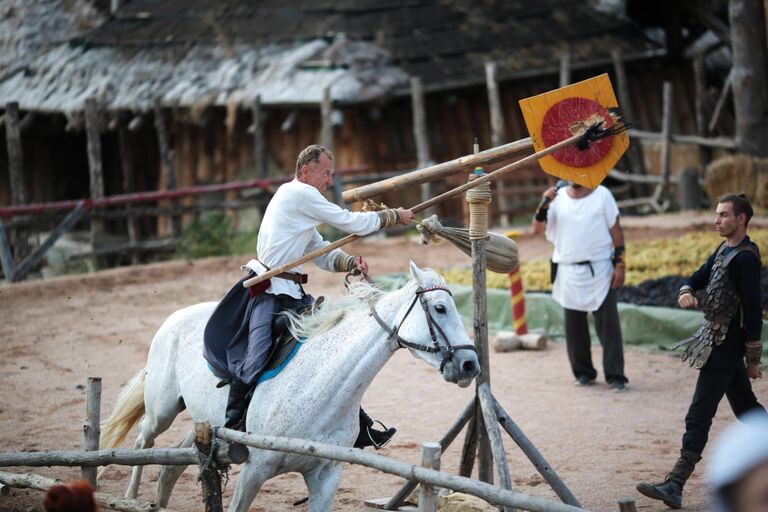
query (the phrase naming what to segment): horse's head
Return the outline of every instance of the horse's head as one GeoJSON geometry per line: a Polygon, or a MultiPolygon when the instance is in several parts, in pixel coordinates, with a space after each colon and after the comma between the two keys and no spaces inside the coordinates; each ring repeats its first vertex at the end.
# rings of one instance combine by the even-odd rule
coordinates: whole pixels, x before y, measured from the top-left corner
{"type": "Polygon", "coordinates": [[[421,270],[411,261],[410,273],[417,286],[413,300],[404,304],[397,316],[399,326],[398,333],[401,345],[408,348],[415,355],[434,367],[439,369],[445,380],[466,388],[480,371],[480,366],[474,346],[469,338],[451,295],[446,286],[444,281],[436,272],[427,269],[421,270]]]}

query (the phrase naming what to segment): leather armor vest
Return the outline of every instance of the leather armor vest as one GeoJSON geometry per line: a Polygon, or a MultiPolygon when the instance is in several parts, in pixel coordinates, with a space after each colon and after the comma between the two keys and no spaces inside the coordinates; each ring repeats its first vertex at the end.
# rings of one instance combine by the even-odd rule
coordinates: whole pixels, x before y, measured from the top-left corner
{"type": "Polygon", "coordinates": [[[705,290],[706,295],[703,308],[704,316],[704,321],[701,326],[693,336],[676,344],[674,348],[688,345],[681,355],[681,360],[699,370],[703,367],[710,355],[713,347],[721,344],[725,341],[731,321],[741,313],[741,303],[729,276],[728,267],[732,260],[740,253],[746,251],[752,252],[759,258],[759,254],[751,244],[741,246],[725,255],[726,244],[724,241],[718,249],[710,274],[709,280],[705,290]]]}

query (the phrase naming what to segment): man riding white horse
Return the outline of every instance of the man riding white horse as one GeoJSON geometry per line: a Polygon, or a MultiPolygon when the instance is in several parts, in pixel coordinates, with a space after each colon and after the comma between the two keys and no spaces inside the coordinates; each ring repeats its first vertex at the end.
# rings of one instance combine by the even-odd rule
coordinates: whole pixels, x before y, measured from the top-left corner
{"type": "MultiPolygon", "coordinates": [[[[353,212],[340,208],[322,195],[333,182],[333,155],[327,148],[311,144],[299,154],[296,165],[295,179],[279,187],[266,210],[258,233],[257,250],[258,258],[248,262],[244,267],[249,273],[235,285],[220,303],[205,328],[204,341],[204,356],[213,372],[230,386],[226,412],[225,427],[242,429],[248,405],[247,395],[256,383],[267,362],[272,344],[274,315],[286,310],[300,312],[312,307],[315,298],[305,292],[302,285],[308,281],[300,266],[246,289],[241,285],[244,280],[294,260],[327,244],[316,229],[319,224],[327,224],[345,232],[361,236],[397,224],[407,225],[414,217],[413,212],[402,208],[371,212],[353,212]]],[[[312,261],[325,271],[350,272],[357,267],[367,273],[367,265],[364,261],[338,248],[312,261]]],[[[381,447],[391,439],[397,429],[376,430],[372,428],[374,421],[360,408],[360,433],[354,445],[359,448],[367,446],[381,447]]]]}

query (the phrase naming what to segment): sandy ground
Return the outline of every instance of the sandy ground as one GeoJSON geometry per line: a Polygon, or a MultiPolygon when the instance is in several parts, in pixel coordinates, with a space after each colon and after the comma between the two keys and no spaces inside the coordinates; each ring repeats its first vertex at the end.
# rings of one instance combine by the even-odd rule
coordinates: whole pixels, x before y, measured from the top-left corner
{"type": "MultiPolygon", "coordinates": [[[[144,365],[149,343],[156,329],[171,312],[193,303],[218,299],[239,276],[240,259],[220,258],[189,262],[171,262],[33,282],[0,286],[0,376],[0,451],[79,450],[85,409],[84,385],[88,376],[103,377],[103,417],[111,410],[121,385],[144,365]]],[[[640,510],[665,510],[664,506],[639,496],[634,489],[636,481],[663,477],[675,460],[696,374],[672,357],[627,350],[626,358],[629,392],[613,394],[603,382],[587,388],[574,387],[563,344],[553,342],[546,351],[491,354],[491,384],[495,396],[553,466],[584,506],[594,510],[616,510],[619,497],[635,496],[640,510]]],[[[420,462],[420,443],[439,439],[472,397],[472,389],[460,389],[443,381],[437,372],[401,350],[375,379],[363,402],[369,413],[400,430],[392,444],[378,453],[413,463],[420,462]]],[[[375,274],[405,271],[409,257],[422,266],[444,267],[469,264],[468,258],[449,245],[425,248],[404,239],[358,241],[349,251],[365,256],[375,274]]],[[[344,511],[361,510],[364,498],[391,496],[402,480],[361,467],[346,466],[334,509],[344,511]]],[[[268,482],[250,509],[254,511],[306,510],[290,505],[307,494],[301,477],[291,473],[268,482]]],[[[555,496],[514,443],[504,440],[514,484],[524,492],[549,498],[555,496]]],[[[170,505],[173,510],[190,511],[203,509],[195,471],[190,469],[182,476],[170,505]]],[[[42,511],[40,491],[12,489],[10,497],[0,497],[0,511],[42,511]]],[[[685,492],[686,509],[709,509],[702,471],[697,471],[685,492]]],[[[311,276],[311,293],[341,294],[340,276],[313,270],[311,276]]],[[[114,468],[101,483],[104,492],[122,493],[127,485],[128,469],[114,468]]],[[[522,238],[521,255],[524,259],[547,256],[551,249],[542,239],[522,238]]],[[[182,438],[192,420],[183,414],[172,428],[158,439],[157,446],[168,446],[182,438]]],[[[80,470],[65,468],[36,468],[30,472],[67,479],[75,478],[80,470]]],[[[443,470],[456,473],[461,439],[443,455],[443,470]]],[[[140,496],[152,500],[157,469],[146,470],[140,496]]],[[[629,240],[665,234],[640,225],[626,230],[629,240]]],[[[715,436],[733,417],[725,403],[713,426],[715,436]]],[[[764,404],[768,401],[768,381],[756,382],[755,391],[764,404]]],[[[601,350],[595,346],[593,357],[600,362],[601,350]]],[[[226,500],[234,487],[231,482],[226,489],[226,500]]]]}

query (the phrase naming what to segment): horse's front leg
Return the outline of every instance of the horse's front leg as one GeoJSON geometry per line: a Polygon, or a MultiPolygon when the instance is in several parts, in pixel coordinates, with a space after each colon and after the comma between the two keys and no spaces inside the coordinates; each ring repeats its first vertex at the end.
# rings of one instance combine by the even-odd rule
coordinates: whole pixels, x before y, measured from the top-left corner
{"type": "Polygon", "coordinates": [[[333,507],[333,503],[337,489],[341,481],[342,469],[341,464],[333,461],[325,461],[320,463],[312,469],[304,474],[304,479],[309,491],[309,505],[308,512],[330,512],[333,507]]]}

